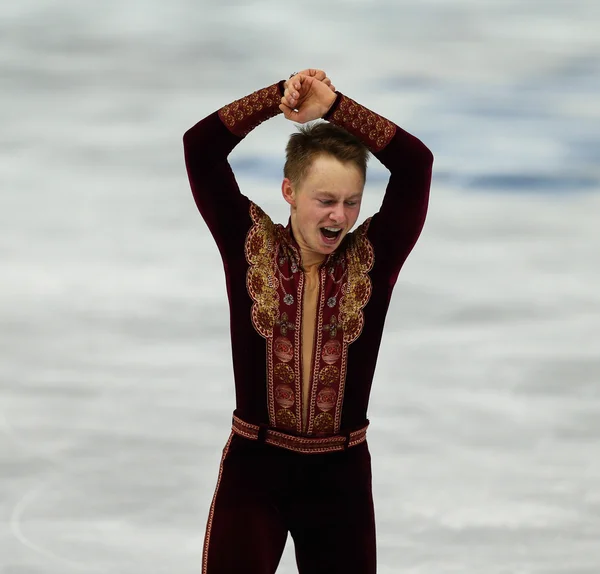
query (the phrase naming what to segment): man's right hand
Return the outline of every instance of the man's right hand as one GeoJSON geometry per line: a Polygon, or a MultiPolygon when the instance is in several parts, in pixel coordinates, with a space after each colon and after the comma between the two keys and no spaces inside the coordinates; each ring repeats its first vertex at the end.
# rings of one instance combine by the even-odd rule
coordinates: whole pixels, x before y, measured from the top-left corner
{"type": "Polygon", "coordinates": [[[308,69],[296,74],[285,83],[285,93],[281,100],[280,108],[287,119],[299,123],[305,123],[323,117],[327,112],[336,99],[335,88],[323,70],[308,69]]]}

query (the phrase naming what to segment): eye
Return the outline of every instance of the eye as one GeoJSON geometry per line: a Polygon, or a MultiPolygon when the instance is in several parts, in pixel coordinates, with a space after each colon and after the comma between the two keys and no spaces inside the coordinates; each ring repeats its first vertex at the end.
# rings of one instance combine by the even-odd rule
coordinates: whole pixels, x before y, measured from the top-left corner
{"type": "Polygon", "coordinates": [[[319,200],[321,204],[326,205],[331,205],[333,203],[332,200],[319,200]]]}
{"type": "Polygon", "coordinates": [[[346,202],[346,206],[347,205],[351,207],[356,206],[358,202],[354,201],[350,201],[346,202]]]}

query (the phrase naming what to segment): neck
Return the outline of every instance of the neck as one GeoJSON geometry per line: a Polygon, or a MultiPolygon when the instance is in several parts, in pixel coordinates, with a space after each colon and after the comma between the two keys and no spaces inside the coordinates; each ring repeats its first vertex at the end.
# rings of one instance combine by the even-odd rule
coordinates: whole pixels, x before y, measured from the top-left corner
{"type": "Polygon", "coordinates": [[[325,259],[326,255],[307,250],[301,249],[302,265],[305,269],[316,265],[320,265],[325,259]]]}
{"type": "Polygon", "coordinates": [[[291,227],[294,238],[300,249],[301,263],[303,268],[311,267],[315,265],[319,265],[328,257],[324,254],[316,252],[308,248],[302,236],[299,232],[295,220],[294,213],[292,213],[290,220],[291,227]]]}

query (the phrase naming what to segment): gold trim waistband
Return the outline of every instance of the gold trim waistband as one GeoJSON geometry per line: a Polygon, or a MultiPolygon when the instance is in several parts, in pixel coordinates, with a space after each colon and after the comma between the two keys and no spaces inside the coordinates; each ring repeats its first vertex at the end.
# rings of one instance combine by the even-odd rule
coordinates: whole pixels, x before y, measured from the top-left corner
{"type": "Polygon", "coordinates": [[[366,434],[368,423],[360,429],[344,434],[322,437],[295,436],[267,427],[263,427],[245,422],[234,414],[232,422],[232,432],[251,440],[261,440],[265,443],[296,452],[306,454],[335,452],[342,451],[360,444],[366,440],[366,434]]]}

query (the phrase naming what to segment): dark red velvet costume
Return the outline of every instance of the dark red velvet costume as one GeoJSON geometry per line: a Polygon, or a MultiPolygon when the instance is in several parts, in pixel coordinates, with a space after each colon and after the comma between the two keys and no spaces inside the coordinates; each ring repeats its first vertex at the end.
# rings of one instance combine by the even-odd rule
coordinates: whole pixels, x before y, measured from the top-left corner
{"type": "Polygon", "coordinates": [[[238,572],[264,574],[275,572],[289,531],[293,535],[300,574],[375,573],[375,532],[371,485],[370,457],[364,435],[349,434],[366,426],[368,401],[387,309],[398,273],[420,234],[426,215],[433,157],[422,141],[340,93],[325,118],[359,137],[391,174],[380,211],[346,236],[339,248],[322,263],[307,422],[303,425],[301,338],[303,271],[300,251],[289,226],[275,225],[262,210],[240,192],[227,158],[235,146],[261,122],[277,114],[283,87],[282,81],[235,102],[206,117],[184,135],[185,159],[195,201],[218,245],[224,263],[231,316],[231,330],[236,396],[236,429],[226,445],[208,522],[203,559],[203,573],[216,574],[238,572]],[[334,448],[319,448],[333,437],[342,441],[334,448]]]}

